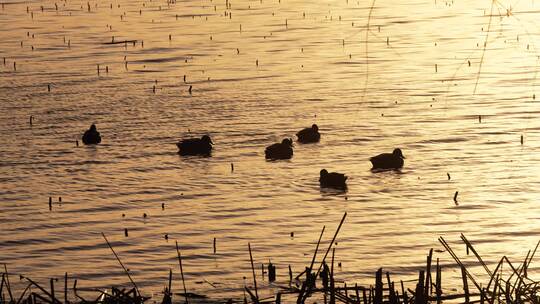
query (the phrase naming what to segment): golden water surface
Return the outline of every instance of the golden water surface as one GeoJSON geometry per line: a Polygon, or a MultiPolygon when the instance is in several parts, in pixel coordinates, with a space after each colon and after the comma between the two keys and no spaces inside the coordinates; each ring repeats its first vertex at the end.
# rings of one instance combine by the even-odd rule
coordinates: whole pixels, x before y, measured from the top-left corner
{"type": "MultiPolygon", "coordinates": [[[[505,254],[521,261],[539,239],[540,225],[540,127],[537,85],[540,1],[464,1],[240,0],[132,1],[46,1],[6,2],[0,6],[0,61],[0,100],[0,259],[13,273],[29,275],[41,283],[69,272],[83,287],[129,286],[127,279],[101,235],[103,231],[145,294],[158,294],[166,283],[169,269],[174,269],[175,290],[181,290],[174,240],[180,242],[188,291],[241,298],[244,279],[251,273],[247,245],[250,241],[257,269],[269,260],[277,265],[278,283],[288,283],[287,265],[297,274],[309,264],[321,228],[327,225],[322,247],[326,248],[344,212],[349,213],[337,239],[336,260],[342,264],[335,275],[349,283],[371,284],[375,270],[382,266],[403,280],[415,277],[430,248],[442,249],[436,238],[445,236],[463,256],[465,246],[457,245],[460,233],[467,235],[490,264],[505,254]],[[292,161],[264,161],[264,147],[315,123],[320,126],[321,143],[308,145],[295,144],[292,161]],[[212,158],[179,157],[175,144],[180,138],[210,134],[215,144],[212,158]],[[407,159],[401,172],[371,173],[368,157],[400,147],[407,159]],[[322,168],[349,175],[347,193],[320,190],[317,177],[322,168]],[[96,123],[104,141],[97,147],[75,146],[91,123],[96,123]],[[54,198],[51,212],[48,205],[49,197],[54,198]],[[458,206],[452,200],[458,190],[458,206]],[[218,250],[213,254],[213,238],[218,250]]],[[[444,251],[435,256],[446,266],[443,283],[459,288],[459,272],[444,251]]],[[[265,280],[259,282],[266,295],[271,291],[265,280]]]]}

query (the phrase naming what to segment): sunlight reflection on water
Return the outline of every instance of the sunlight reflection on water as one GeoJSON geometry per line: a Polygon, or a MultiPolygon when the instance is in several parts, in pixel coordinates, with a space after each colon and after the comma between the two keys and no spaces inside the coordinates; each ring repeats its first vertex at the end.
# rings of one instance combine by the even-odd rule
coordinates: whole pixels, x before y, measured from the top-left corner
{"type": "MultiPolygon", "coordinates": [[[[220,294],[239,296],[250,266],[246,243],[251,241],[257,264],[270,260],[278,266],[278,281],[288,281],[287,264],[298,272],[308,263],[322,225],[332,232],[345,210],[349,214],[338,240],[337,255],[342,265],[337,276],[351,282],[372,283],[372,273],[382,266],[405,279],[414,277],[430,247],[440,248],[439,235],[456,242],[461,232],[468,236],[491,263],[502,255],[522,257],[537,243],[538,224],[539,147],[536,92],[538,64],[536,18],[540,4],[527,2],[511,8],[496,5],[484,53],[490,8],[490,1],[420,1],[412,2],[378,1],[372,10],[366,1],[237,1],[227,10],[224,2],[201,1],[163,2],[120,1],[111,3],[78,3],[45,1],[5,4],[0,10],[0,56],[7,64],[0,63],[0,126],[5,142],[0,147],[0,228],[0,259],[15,272],[42,278],[61,275],[66,271],[82,279],[86,287],[127,283],[100,234],[106,233],[140,285],[148,292],[158,292],[166,282],[169,268],[177,269],[174,240],[178,240],[185,256],[185,268],[189,289],[202,293],[216,290],[204,281],[213,282],[220,294]],[[321,127],[321,143],[309,145],[296,144],[292,161],[265,162],[264,147],[314,123],[321,127]],[[211,158],[179,157],[174,143],[181,137],[209,133],[216,144],[211,158]],[[401,147],[407,158],[402,172],[370,173],[369,156],[401,147]],[[320,191],[317,177],[321,168],[348,174],[348,193],[320,191]],[[84,130],[95,121],[104,139],[99,147],[74,146],[84,130]],[[63,199],[48,212],[48,197],[63,199]],[[138,40],[133,44],[105,44],[113,40],[138,40]],[[214,256],[211,242],[216,236],[218,251],[214,256]],[[477,90],[473,93],[481,60],[482,64],[477,90]],[[451,199],[459,189],[459,207],[451,199]],[[27,123],[31,114],[35,117],[32,127],[27,123]],[[129,238],[123,236],[124,228],[129,228],[129,238]]],[[[440,253],[441,263],[450,264],[448,254],[440,253]]]]}

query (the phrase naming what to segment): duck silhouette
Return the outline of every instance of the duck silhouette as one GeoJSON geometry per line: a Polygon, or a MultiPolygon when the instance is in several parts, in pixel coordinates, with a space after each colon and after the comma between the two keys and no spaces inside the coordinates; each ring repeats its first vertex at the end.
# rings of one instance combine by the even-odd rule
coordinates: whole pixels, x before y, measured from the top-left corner
{"type": "Polygon", "coordinates": [[[320,172],[320,180],[319,178],[320,186],[323,188],[345,189],[347,188],[346,181],[348,177],[345,174],[333,172],[329,173],[326,169],[322,169],[320,172]]]}
{"type": "Polygon", "coordinates": [[[265,158],[268,159],[274,160],[281,159],[288,159],[292,158],[293,154],[292,144],[293,145],[292,139],[288,138],[284,138],[281,143],[276,143],[266,147],[265,152],[265,158]]]}
{"type": "Polygon", "coordinates": [[[298,138],[298,142],[303,143],[312,143],[319,142],[320,138],[320,134],[318,131],[318,126],[314,123],[311,128],[305,128],[296,133],[296,135],[298,138]]]}
{"type": "Polygon", "coordinates": [[[402,153],[401,149],[397,148],[391,153],[385,153],[369,158],[373,166],[372,170],[383,169],[398,169],[403,167],[405,158],[402,153]]]}
{"type": "Polygon", "coordinates": [[[179,149],[179,154],[183,156],[192,155],[203,155],[208,156],[211,154],[212,148],[213,143],[211,139],[208,135],[205,135],[200,138],[192,138],[184,139],[178,142],[177,146],[179,149]]]}
{"type": "Polygon", "coordinates": [[[83,134],[82,140],[84,144],[89,145],[98,144],[101,142],[101,138],[100,134],[97,130],[95,124],[92,124],[88,130],[83,134]]]}

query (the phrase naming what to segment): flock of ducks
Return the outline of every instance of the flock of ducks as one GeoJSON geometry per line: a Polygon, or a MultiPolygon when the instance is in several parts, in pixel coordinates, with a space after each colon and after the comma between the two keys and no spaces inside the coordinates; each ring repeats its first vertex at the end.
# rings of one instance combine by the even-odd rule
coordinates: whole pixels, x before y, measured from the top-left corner
{"type": "MultiPolygon", "coordinates": [[[[200,138],[190,138],[182,139],[176,144],[179,150],[181,156],[197,155],[206,156],[210,156],[214,144],[209,135],[204,135],[200,138]]],[[[402,153],[401,149],[397,148],[391,153],[383,153],[370,158],[373,167],[372,170],[397,170],[403,167],[405,158],[402,153]]],[[[265,148],[265,158],[268,160],[278,160],[291,159],[293,155],[293,142],[292,138],[284,138],[281,143],[275,143],[265,148]]],[[[319,180],[321,188],[331,188],[341,190],[347,189],[346,181],[348,177],[344,174],[335,172],[329,172],[325,169],[320,170],[320,176],[319,180]]],[[[313,124],[310,128],[305,128],[296,133],[298,143],[305,144],[320,142],[320,133],[317,125],[313,124]]],[[[82,140],[84,144],[98,144],[102,141],[100,134],[97,130],[95,124],[92,124],[89,130],[84,133],[82,140]]]]}

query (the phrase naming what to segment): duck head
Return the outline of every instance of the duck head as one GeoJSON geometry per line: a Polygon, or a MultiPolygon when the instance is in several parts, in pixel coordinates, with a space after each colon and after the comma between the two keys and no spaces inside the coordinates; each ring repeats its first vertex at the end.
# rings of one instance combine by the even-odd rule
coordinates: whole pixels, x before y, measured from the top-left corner
{"type": "Polygon", "coordinates": [[[90,128],[90,131],[95,132],[96,131],[96,127],[95,124],[92,124],[90,128]]]}
{"type": "Polygon", "coordinates": [[[293,142],[291,138],[286,138],[282,140],[282,144],[285,145],[291,146],[291,147],[293,146],[293,142]]]}
{"type": "Polygon", "coordinates": [[[211,139],[208,135],[205,135],[201,137],[201,141],[205,142],[206,143],[212,144],[212,145],[214,144],[211,139]]]}
{"type": "Polygon", "coordinates": [[[316,132],[318,132],[319,129],[317,125],[315,124],[312,125],[312,130],[316,132]]]}
{"type": "Polygon", "coordinates": [[[320,176],[322,177],[328,175],[328,171],[326,169],[322,169],[320,172],[320,176]]]}
{"type": "Polygon", "coordinates": [[[398,157],[404,159],[406,158],[404,157],[400,148],[395,148],[397,149],[394,149],[392,154],[396,157],[398,157]]]}

